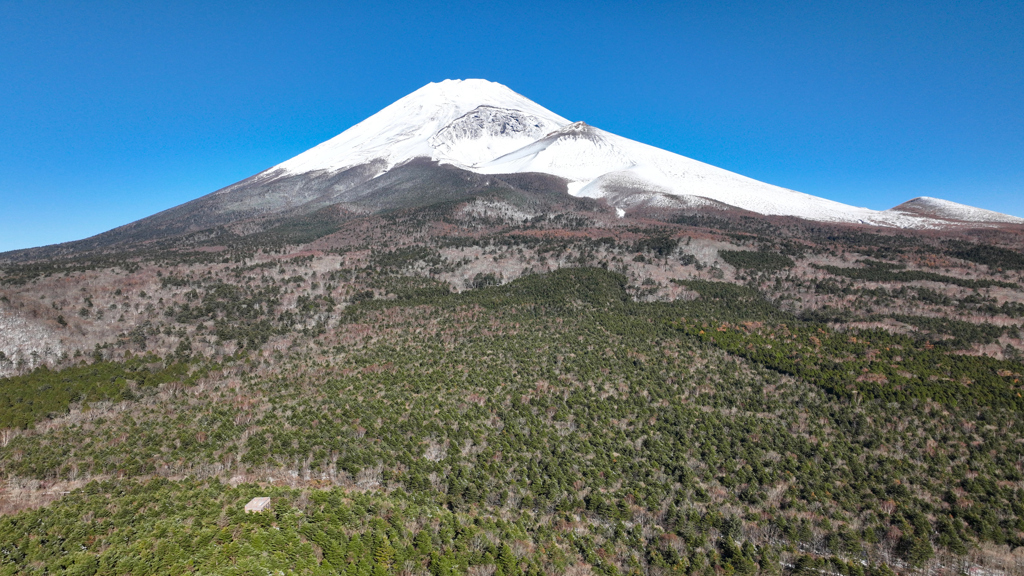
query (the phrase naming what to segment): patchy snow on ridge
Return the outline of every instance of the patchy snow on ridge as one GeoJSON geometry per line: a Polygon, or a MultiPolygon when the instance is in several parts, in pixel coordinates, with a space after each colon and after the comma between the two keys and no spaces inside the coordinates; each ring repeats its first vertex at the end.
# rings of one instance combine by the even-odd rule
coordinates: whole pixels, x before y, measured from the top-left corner
{"type": "Polygon", "coordinates": [[[489,161],[518,149],[560,128],[560,124],[551,119],[532,115],[516,110],[482,105],[451,122],[430,139],[435,159],[467,167],[489,161]]]}
{"type": "Polygon", "coordinates": [[[267,175],[283,171],[288,174],[301,174],[320,170],[334,172],[380,159],[386,160],[387,169],[417,157],[424,157],[468,166],[480,162],[490,149],[499,155],[515,149],[532,140],[543,130],[550,131],[570,122],[502,85],[484,80],[470,79],[432,83],[406,96],[337,136],[268,170],[267,175]],[[472,131],[473,118],[456,121],[476,110],[481,122],[501,117],[507,125],[522,125],[496,134],[489,125],[472,131]],[[481,146],[458,143],[459,137],[480,142],[481,146]],[[508,138],[509,144],[500,144],[503,137],[508,138]],[[483,106],[491,110],[477,110],[483,106]]]}

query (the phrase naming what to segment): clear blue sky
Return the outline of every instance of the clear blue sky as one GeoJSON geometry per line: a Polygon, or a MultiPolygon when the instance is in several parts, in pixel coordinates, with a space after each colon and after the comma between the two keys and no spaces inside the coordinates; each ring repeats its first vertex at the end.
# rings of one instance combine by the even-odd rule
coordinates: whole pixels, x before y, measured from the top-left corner
{"type": "Polygon", "coordinates": [[[333,136],[425,83],[450,78],[484,78],[502,83],[562,115],[777,185],[857,205],[883,209],[920,195],[936,196],[1024,217],[1024,1],[789,2],[504,2],[189,2],[67,2],[0,0],[0,251],[87,237],[205,194],[263,170],[333,136]]]}

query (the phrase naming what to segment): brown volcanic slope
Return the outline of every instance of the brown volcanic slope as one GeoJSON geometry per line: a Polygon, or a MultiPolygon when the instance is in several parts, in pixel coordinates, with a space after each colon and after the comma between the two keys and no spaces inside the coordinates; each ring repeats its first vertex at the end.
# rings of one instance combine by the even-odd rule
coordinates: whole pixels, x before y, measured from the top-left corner
{"type": "Polygon", "coordinates": [[[83,240],[4,253],[0,258],[12,261],[68,256],[95,251],[121,250],[130,247],[168,247],[175,243],[160,242],[186,236],[201,240],[229,233],[243,236],[287,224],[321,212],[325,208],[334,206],[333,215],[347,215],[413,208],[463,199],[482,194],[543,197],[549,202],[592,202],[568,196],[564,179],[544,174],[483,175],[423,159],[416,159],[380,175],[378,165],[368,164],[331,174],[324,172],[294,176],[281,173],[262,173],[197,199],[83,240]]]}

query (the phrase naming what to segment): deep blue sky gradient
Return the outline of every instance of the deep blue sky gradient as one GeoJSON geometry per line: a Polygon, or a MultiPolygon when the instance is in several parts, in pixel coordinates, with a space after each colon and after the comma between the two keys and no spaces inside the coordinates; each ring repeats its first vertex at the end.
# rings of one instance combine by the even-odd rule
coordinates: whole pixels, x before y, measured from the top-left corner
{"type": "Polygon", "coordinates": [[[67,2],[0,0],[0,251],[83,238],[193,199],[263,170],[333,136],[422,85],[447,78],[484,78],[502,83],[563,116],[781,186],[861,206],[884,209],[920,195],[936,196],[1024,217],[1024,2],[841,2],[601,2],[312,2],[67,2]]]}

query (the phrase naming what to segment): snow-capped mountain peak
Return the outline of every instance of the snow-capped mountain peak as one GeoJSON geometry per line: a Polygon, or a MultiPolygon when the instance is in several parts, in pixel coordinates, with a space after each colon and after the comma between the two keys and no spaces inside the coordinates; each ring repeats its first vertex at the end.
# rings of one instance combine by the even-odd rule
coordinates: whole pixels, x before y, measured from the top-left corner
{"type": "Polygon", "coordinates": [[[792,216],[814,220],[902,227],[938,227],[967,222],[1022,223],[1022,219],[940,200],[918,199],[884,212],[856,207],[775,186],[601,130],[583,122],[571,122],[498,83],[474,79],[429,83],[333,138],[255,177],[257,182],[323,172],[332,177],[348,169],[359,167],[342,187],[350,187],[380,175],[415,158],[424,158],[482,174],[542,173],[566,179],[570,195],[604,199],[621,211],[639,204],[642,198],[653,198],[664,204],[697,205],[730,206],[765,215],[792,216]]]}
{"type": "Polygon", "coordinates": [[[500,84],[478,79],[467,79],[431,83],[402,98],[339,135],[269,170],[268,174],[283,172],[292,175],[318,171],[332,172],[383,159],[388,169],[416,157],[425,157],[465,166],[469,166],[515,149],[536,138],[539,134],[566,125],[570,122],[500,84]],[[495,135],[490,129],[492,123],[504,124],[513,129],[495,135]],[[496,155],[485,158],[488,153],[481,150],[494,150],[496,155]],[[474,146],[463,141],[475,141],[480,145],[474,146]],[[476,119],[478,130],[471,129],[476,119]]]}

